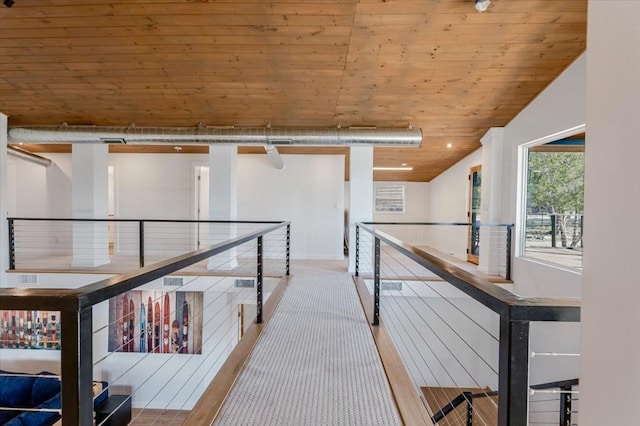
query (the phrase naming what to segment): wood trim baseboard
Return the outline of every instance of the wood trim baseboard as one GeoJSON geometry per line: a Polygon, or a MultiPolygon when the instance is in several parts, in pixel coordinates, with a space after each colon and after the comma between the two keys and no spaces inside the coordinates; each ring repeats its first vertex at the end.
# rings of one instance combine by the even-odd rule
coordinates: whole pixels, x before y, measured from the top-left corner
{"type": "Polygon", "coordinates": [[[374,339],[395,401],[404,425],[432,425],[432,414],[420,390],[416,387],[405,366],[382,320],[379,326],[373,326],[373,299],[361,277],[354,277],[354,282],[374,339]]]}
{"type": "Polygon", "coordinates": [[[236,380],[244,368],[245,364],[265,326],[267,325],[291,280],[291,276],[284,276],[263,306],[263,324],[253,323],[245,332],[243,337],[227,359],[201,397],[183,424],[197,426],[209,426],[213,423],[236,380]]]}

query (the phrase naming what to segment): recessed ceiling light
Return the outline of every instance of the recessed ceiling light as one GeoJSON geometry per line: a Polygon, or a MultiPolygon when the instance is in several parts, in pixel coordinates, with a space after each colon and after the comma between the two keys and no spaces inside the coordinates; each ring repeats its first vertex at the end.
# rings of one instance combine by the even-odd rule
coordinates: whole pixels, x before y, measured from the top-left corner
{"type": "Polygon", "coordinates": [[[452,148],[453,146],[453,144],[451,143],[449,143],[445,146],[448,148],[452,148]]]}
{"type": "Polygon", "coordinates": [[[401,163],[401,167],[402,165],[403,167],[408,165],[408,163],[401,163]]]}
{"type": "Polygon", "coordinates": [[[413,167],[373,167],[373,170],[376,171],[412,171],[413,169],[413,167]]]}
{"type": "Polygon", "coordinates": [[[475,0],[475,8],[481,13],[487,10],[489,6],[490,2],[490,0],[475,0]]]}

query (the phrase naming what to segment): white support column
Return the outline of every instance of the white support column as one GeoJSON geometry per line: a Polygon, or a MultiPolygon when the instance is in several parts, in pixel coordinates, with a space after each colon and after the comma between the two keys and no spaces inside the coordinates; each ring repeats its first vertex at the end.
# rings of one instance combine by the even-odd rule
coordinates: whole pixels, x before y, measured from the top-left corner
{"type": "Polygon", "coordinates": [[[584,250],[582,283],[580,408],[579,417],[581,425],[626,425],[639,424],[637,409],[640,378],[640,341],[638,327],[640,323],[640,279],[635,265],[638,261],[640,194],[638,182],[638,162],[640,158],[640,145],[638,141],[638,114],[640,99],[640,4],[637,0],[600,1],[590,0],[588,6],[586,83],[585,206],[584,250]]]}
{"type": "MultiPolygon", "coordinates": [[[[108,146],[101,144],[72,144],[72,212],[74,218],[87,218],[106,219],[108,215],[108,146]]],[[[108,222],[73,222],[73,267],[93,267],[110,263],[108,248],[108,222]]]]}
{"type": "MultiPolygon", "coordinates": [[[[360,222],[373,220],[373,147],[350,147],[350,165],[349,174],[350,178],[349,229],[349,272],[355,272],[355,255],[356,251],[355,230],[355,223],[360,222]]],[[[366,270],[372,270],[372,253],[369,249],[360,251],[360,265],[366,265],[366,270]]],[[[361,235],[370,240],[370,235],[361,235]]]]}
{"type": "Polygon", "coordinates": [[[7,169],[8,165],[7,152],[7,143],[8,121],[6,115],[0,113],[0,287],[7,286],[6,275],[6,271],[9,266],[8,233],[7,215],[8,211],[8,201],[7,197],[8,191],[8,186],[7,169]]]}
{"type": "MultiPolygon", "coordinates": [[[[237,220],[237,179],[238,157],[237,146],[209,146],[209,175],[210,179],[209,190],[209,212],[211,220],[219,220],[232,221],[237,220]]],[[[233,269],[238,265],[236,249],[228,251],[225,255],[216,256],[209,261],[208,269],[233,269]]],[[[233,225],[225,226],[215,225],[210,228],[210,245],[237,237],[237,227],[233,225]]]]}
{"type": "MultiPolygon", "coordinates": [[[[501,211],[503,186],[504,150],[504,128],[493,127],[481,138],[482,149],[481,194],[481,223],[500,223],[502,215],[501,211]]],[[[479,270],[490,275],[499,275],[501,266],[504,270],[506,255],[504,228],[484,226],[480,228],[480,259],[479,270]]]]}

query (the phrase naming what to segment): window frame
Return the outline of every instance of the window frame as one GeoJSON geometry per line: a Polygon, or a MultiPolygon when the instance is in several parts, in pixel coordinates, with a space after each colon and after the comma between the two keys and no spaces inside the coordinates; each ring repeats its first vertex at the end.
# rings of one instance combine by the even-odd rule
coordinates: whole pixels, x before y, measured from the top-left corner
{"type": "Polygon", "coordinates": [[[517,195],[516,227],[517,226],[515,250],[515,257],[520,258],[564,270],[581,274],[583,268],[575,268],[526,254],[526,231],[527,209],[528,175],[528,157],[531,149],[557,140],[568,138],[581,133],[585,133],[586,126],[583,124],[578,126],[559,132],[522,144],[518,146],[517,185],[518,190],[517,195]]]}

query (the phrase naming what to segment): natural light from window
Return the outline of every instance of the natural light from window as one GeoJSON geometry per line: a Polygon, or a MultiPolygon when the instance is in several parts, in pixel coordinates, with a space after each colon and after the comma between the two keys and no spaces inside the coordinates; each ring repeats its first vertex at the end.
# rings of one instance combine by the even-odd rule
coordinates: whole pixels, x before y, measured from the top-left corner
{"type": "Polygon", "coordinates": [[[524,250],[525,256],[577,270],[582,270],[583,231],[584,227],[583,215],[584,183],[584,133],[575,137],[563,139],[529,148],[527,153],[526,208],[524,250]]]}

